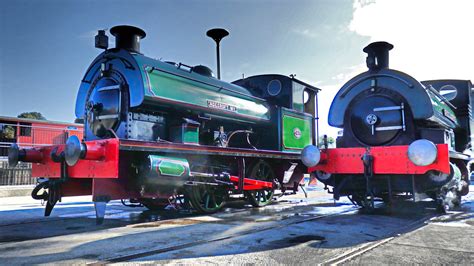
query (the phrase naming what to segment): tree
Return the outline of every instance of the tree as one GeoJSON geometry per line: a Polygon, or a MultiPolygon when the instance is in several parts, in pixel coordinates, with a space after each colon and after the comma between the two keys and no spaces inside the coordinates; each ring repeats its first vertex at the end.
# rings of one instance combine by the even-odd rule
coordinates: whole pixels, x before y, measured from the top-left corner
{"type": "MultiPolygon", "coordinates": [[[[329,136],[327,138],[327,142],[329,147],[332,147],[335,142],[335,139],[333,137],[329,136]]],[[[324,147],[324,136],[320,136],[319,139],[319,147],[324,147]]]]}
{"type": "Polygon", "coordinates": [[[15,131],[14,127],[10,125],[6,125],[2,124],[1,126],[0,124],[0,139],[15,139],[15,131]]]}
{"type": "Polygon", "coordinates": [[[17,116],[19,118],[23,118],[39,120],[46,120],[46,118],[39,112],[24,112],[17,116]]]}

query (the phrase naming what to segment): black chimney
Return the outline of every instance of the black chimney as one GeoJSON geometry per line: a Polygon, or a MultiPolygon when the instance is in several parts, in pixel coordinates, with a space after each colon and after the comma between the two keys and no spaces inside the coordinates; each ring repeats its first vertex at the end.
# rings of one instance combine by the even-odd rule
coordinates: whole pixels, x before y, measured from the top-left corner
{"type": "Polygon", "coordinates": [[[229,33],[227,30],[220,28],[213,28],[215,29],[208,30],[206,34],[209,37],[213,39],[216,43],[217,66],[217,74],[219,80],[220,78],[220,41],[225,37],[229,35],[229,33]]]}
{"type": "Polygon", "coordinates": [[[389,64],[389,52],[394,46],[391,44],[387,42],[373,42],[364,48],[363,51],[368,54],[366,61],[367,67],[371,70],[379,70],[381,69],[388,68],[389,64]]]}
{"type": "Polygon", "coordinates": [[[140,53],[140,39],[145,38],[146,34],[142,29],[133,26],[123,25],[111,27],[110,31],[113,36],[115,36],[116,44],[116,48],[119,48],[127,50],[131,52],[140,53]]]}

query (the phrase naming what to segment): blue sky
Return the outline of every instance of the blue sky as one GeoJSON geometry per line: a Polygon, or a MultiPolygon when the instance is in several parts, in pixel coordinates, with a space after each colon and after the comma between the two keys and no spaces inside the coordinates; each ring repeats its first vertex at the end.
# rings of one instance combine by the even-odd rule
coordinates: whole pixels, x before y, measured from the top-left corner
{"type": "MultiPolygon", "coordinates": [[[[101,50],[94,48],[94,36],[97,30],[121,24],[135,25],[145,30],[148,36],[142,41],[142,52],[147,56],[194,65],[203,64],[215,69],[215,54],[213,41],[204,35],[207,30],[214,27],[224,27],[230,31],[230,36],[222,41],[222,78],[230,82],[244,76],[267,73],[295,74],[298,78],[322,88],[321,101],[322,127],[326,129],[327,110],[334,95],[340,86],[352,76],[364,70],[365,54],[360,50],[371,41],[385,39],[402,48],[395,53],[398,58],[390,60],[400,69],[427,78],[441,78],[438,74],[455,73],[444,77],[474,78],[474,71],[467,71],[470,65],[459,64],[469,59],[474,62],[472,51],[462,53],[464,58],[452,58],[448,49],[456,44],[442,42],[438,45],[444,32],[455,39],[470,41],[470,46],[462,46],[456,49],[472,49],[472,20],[459,20],[467,5],[471,7],[469,1],[455,1],[447,6],[443,1],[390,1],[353,0],[323,1],[213,1],[209,0],[191,1],[83,1],[38,0],[22,1],[2,0],[0,6],[0,115],[15,116],[24,111],[40,111],[50,120],[73,121],[76,93],[82,77],[89,64],[101,50]],[[423,24],[426,13],[437,19],[437,11],[445,24],[423,24]],[[434,52],[444,54],[441,49],[447,49],[442,61],[432,60],[434,52]],[[455,11],[454,22],[446,18],[446,9],[455,11]],[[466,34],[465,30],[470,29],[470,36],[466,34]],[[439,68],[433,68],[438,62],[439,68]]],[[[326,131],[334,134],[335,129],[326,131]]]]}

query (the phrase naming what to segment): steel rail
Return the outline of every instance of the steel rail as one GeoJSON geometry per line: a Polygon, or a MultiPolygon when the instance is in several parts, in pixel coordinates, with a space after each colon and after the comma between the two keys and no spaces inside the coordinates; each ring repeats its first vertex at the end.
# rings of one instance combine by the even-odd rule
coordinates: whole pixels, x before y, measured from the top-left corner
{"type": "Polygon", "coordinates": [[[154,249],[146,251],[138,252],[133,253],[125,255],[113,257],[106,259],[98,261],[90,262],[85,265],[100,265],[106,263],[111,263],[126,262],[132,260],[169,252],[188,248],[197,246],[231,239],[260,232],[287,227],[293,225],[320,219],[328,217],[332,217],[354,212],[352,213],[358,212],[358,209],[351,209],[340,212],[331,214],[320,215],[308,218],[303,219],[299,219],[295,221],[284,224],[279,224],[268,226],[262,228],[256,229],[252,229],[242,232],[231,234],[226,236],[222,236],[213,238],[194,241],[177,245],[154,249]]]}
{"type": "Polygon", "coordinates": [[[421,225],[426,221],[437,215],[435,214],[428,214],[413,222],[399,228],[390,234],[391,236],[381,240],[364,244],[356,248],[343,253],[340,255],[325,261],[317,265],[340,265],[346,263],[355,258],[362,255],[367,252],[372,250],[393,240],[400,234],[404,231],[416,228],[421,225]]]}

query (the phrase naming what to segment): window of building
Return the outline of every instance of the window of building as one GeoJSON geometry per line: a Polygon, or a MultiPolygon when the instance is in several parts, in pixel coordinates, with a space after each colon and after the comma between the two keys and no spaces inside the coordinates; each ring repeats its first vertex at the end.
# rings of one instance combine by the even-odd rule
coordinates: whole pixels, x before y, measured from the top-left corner
{"type": "Polygon", "coordinates": [[[27,137],[31,136],[31,124],[29,123],[20,123],[20,136],[29,136],[27,137]]]}

